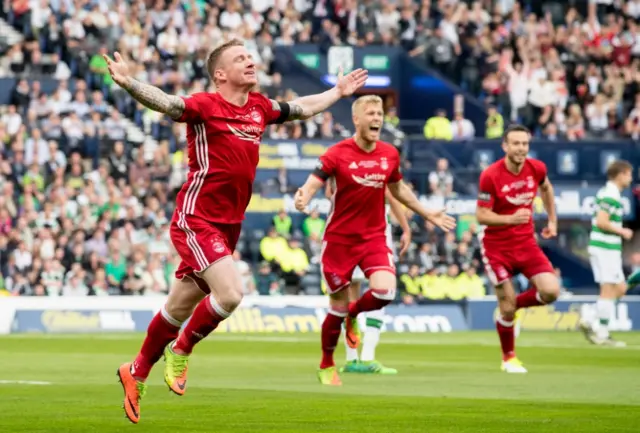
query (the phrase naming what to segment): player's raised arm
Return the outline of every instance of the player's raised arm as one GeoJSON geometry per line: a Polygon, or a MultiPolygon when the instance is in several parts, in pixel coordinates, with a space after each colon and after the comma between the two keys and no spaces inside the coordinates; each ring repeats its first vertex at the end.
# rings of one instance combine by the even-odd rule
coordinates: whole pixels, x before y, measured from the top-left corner
{"type": "Polygon", "coordinates": [[[338,74],[336,84],[333,88],[322,93],[301,97],[289,102],[289,114],[286,120],[307,119],[326,110],[342,98],[353,95],[357,90],[363,87],[368,77],[368,71],[364,69],[357,69],[344,76],[341,69],[338,74]]]}
{"type": "Polygon", "coordinates": [[[515,213],[511,215],[502,215],[493,211],[493,207],[495,196],[495,189],[489,176],[484,172],[480,175],[479,190],[476,211],[476,218],[479,224],[487,226],[495,226],[525,224],[530,221],[531,212],[525,209],[520,209],[515,213]]]}
{"type": "Polygon", "coordinates": [[[181,97],[167,94],[157,87],[139,82],[130,76],[129,67],[118,52],[115,52],[113,60],[105,54],[104,57],[107,62],[109,72],[115,83],[128,92],[134,99],[152,110],[168,115],[173,119],[177,119],[181,117],[185,109],[185,102],[181,97]]]}
{"type": "Polygon", "coordinates": [[[389,203],[391,210],[391,212],[395,219],[397,220],[403,231],[400,244],[401,244],[401,248],[399,254],[401,257],[405,254],[409,247],[411,243],[411,239],[412,235],[410,226],[403,208],[401,204],[394,198],[392,193],[391,193],[388,188],[385,191],[385,196],[389,203]]]}
{"type": "Polygon", "coordinates": [[[446,231],[453,229],[456,225],[455,219],[444,212],[444,210],[440,210],[434,211],[424,208],[412,190],[401,180],[400,181],[388,184],[388,188],[393,197],[426,220],[431,222],[435,225],[446,231]]]}

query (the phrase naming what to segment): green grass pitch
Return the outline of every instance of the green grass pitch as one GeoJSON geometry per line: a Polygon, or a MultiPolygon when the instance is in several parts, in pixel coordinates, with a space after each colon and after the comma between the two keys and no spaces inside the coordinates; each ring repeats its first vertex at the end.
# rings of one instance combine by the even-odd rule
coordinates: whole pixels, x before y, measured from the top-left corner
{"type": "MultiPolygon", "coordinates": [[[[344,375],[342,388],[321,387],[315,375],[319,357],[319,334],[217,334],[198,346],[191,359],[188,392],[182,398],[169,393],[162,381],[161,363],[152,373],[148,394],[142,402],[142,418],[139,425],[132,425],[123,417],[121,388],[115,374],[117,367],[136,353],[143,334],[73,335],[15,335],[0,337],[0,432],[209,432],[213,433],[296,432],[398,433],[403,432],[507,433],[544,432],[638,432],[640,419],[640,333],[620,334],[630,345],[624,349],[590,347],[577,333],[526,332],[518,339],[518,354],[529,369],[528,375],[507,375],[499,371],[498,337],[488,332],[444,334],[384,334],[377,354],[381,361],[400,370],[399,376],[344,375]],[[17,380],[51,382],[46,385],[10,383],[17,380]]],[[[339,347],[336,360],[343,361],[344,351],[339,347]]]]}

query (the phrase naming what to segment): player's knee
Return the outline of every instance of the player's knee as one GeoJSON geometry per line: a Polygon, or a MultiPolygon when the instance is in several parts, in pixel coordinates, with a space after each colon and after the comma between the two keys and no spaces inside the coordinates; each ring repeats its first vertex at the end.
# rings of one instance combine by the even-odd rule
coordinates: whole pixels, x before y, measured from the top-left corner
{"type": "Polygon", "coordinates": [[[514,320],[515,318],[516,311],[516,307],[515,305],[511,306],[512,305],[501,305],[499,311],[500,309],[500,314],[502,319],[505,321],[510,322],[514,320]]]}
{"type": "Polygon", "coordinates": [[[374,297],[375,297],[381,300],[390,302],[394,300],[396,296],[396,289],[394,288],[384,289],[380,289],[372,288],[371,290],[374,297]]]}
{"type": "Polygon", "coordinates": [[[561,289],[559,280],[555,277],[542,287],[538,287],[538,292],[543,302],[547,304],[552,303],[556,301],[560,294],[561,289]]]}
{"type": "Polygon", "coordinates": [[[164,307],[164,310],[169,317],[179,322],[183,322],[190,317],[194,309],[195,305],[188,304],[184,302],[177,302],[171,299],[168,299],[164,307]]]}
{"type": "Polygon", "coordinates": [[[233,287],[226,290],[219,290],[217,295],[217,299],[221,307],[225,310],[230,313],[234,311],[241,303],[243,298],[243,294],[241,289],[233,287]]]}

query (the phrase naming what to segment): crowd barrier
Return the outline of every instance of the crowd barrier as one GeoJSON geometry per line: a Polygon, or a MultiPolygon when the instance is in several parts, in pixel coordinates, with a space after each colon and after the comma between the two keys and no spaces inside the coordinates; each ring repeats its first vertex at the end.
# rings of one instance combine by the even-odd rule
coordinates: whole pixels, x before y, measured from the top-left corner
{"type": "MultiPolygon", "coordinates": [[[[115,297],[41,298],[18,297],[0,299],[0,334],[33,332],[46,333],[144,332],[153,316],[165,302],[165,297],[115,297]]],[[[251,332],[276,333],[318,332],[328,308],[328,299],[322,296],[312,297],[283,296],[279,297],[246,297],[241,306],[232,317],[225,321],[216,332],[236,333],[251,332]]],[[[497,312],[495,298],[489,297],[482,300],[472,300],[460,303],[407,306],[393,305],[385,309],[384,330],[388,332],[445,332],[494,329],[494,318],[497,312]]],[[[567,331],[576,330],[581,316],[591,320],[595,314],[595,296],[578,296],[561,300],[550,306],[527,309],[520,312],[522,330],[548,330],[567,331]]],[[[617,305],[615,317],[611,323],[612,329],[618,331],[640,330],[640,295],[626,298],[617,305]]]]}

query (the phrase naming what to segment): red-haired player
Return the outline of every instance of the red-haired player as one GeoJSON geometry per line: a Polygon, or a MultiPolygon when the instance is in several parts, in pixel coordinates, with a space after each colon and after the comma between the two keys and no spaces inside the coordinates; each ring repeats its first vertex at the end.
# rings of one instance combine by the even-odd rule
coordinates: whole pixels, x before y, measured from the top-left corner
{"type": "Polygon", "coordinates": [[[165,381],[174,393],[181,395],[185,393],[188,357],[194,346],[208,335],[235,310],[242,300],[241,279],[231,257],[238,239],[246,208],[249,203],[259,157],[259,147],[263,133],[269,124],[308,118],[326,109],[343,97],[351,95],[366,83],[367,70],[358,69],[345,76],[339,75],[335,87],[323,93],[300,98],[288,103],[279,103],[251,90],[257,86],[255,63],[241,40],[231,40],[213,50],[207,61],[208,72],[217,89],[215,93],[197,93],[185,98],[167,94],[158,88],[132,79],[127,63],[116,52],[115,61],[105,56],[110,73],[116,83],[146,107],[165,114],[177,121],[187,123],[187,137],[189,160],[189,176],[178,195],[170,230],[173,243],[182,260],[165,306],[152,320],[142,347],[133,363],[125,363],[117,370],[125,392],[124,407],[127,417],[136,424],[140,418],[139,400],[146,391],[145,381],[152,367],[164,353],[165,361],[165,381]],[[181,324],[190,316],[190,321],[180,333],[181,324]]]}

